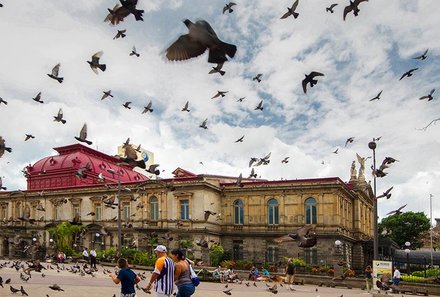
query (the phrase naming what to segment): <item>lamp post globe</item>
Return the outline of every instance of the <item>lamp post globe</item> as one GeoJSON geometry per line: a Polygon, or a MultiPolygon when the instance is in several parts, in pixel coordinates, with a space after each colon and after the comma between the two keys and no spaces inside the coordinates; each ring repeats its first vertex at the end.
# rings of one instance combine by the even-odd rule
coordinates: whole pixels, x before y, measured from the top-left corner
{"type": "Polygon", "coordinates": [[[376,142],[372,141],[368,143],[368,147],[372,150],[375,150],[377,145],[376,146],[376,142]]]}
{"type": "Polygon", "coordinates": [[[405,244],[406,247],[410,247],[411,245],[412,244],[408,241],[406,241],[405,244]]]}

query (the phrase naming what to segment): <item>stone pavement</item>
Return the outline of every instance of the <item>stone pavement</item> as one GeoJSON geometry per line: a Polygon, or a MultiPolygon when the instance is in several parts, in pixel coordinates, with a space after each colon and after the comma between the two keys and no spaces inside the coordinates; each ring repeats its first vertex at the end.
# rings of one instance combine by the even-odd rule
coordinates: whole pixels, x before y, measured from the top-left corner
{"type": "MultiPolygon", "coordinates": [[[[91,296],[102,297],[111,297],[115,294],[119,296],[120,289],[119,285],[114,285],[108,275],[103,274],[101,266],[97,266],[99,270],[96,274],[96,278],[89,275],[82,276],[65,271],[60,271],[48,269],[41,272],[45,274],[44,278],[41,273],[31,272],[32,277],[26,282],[20,279],[20,273],[13,268],[7,267],[0,269],[0,276],[5,280],[11,277],[11,285],[18,289],[22,286],[30,297],[49,297],[87,297],[91,296]],[[64,292],[52,291],[48,286],[55,283],[65,290],[64,292]]],[[[278,286],[278,296],[303,297],[339,297],[342,295],[345,297],[370,297],[371,295],[359,289],[351,289],[319,287],[309,285],[299,286],[301,285],[294,286],[295,291],[291,291],[285,285],[282,287],[278,286]]],[[[232,289],[231,296],[252,297],[257,297],[264,296],[269,297],[275,295],[267,291],[267,287],[265,283],[261,282],[257,282],[257,287],[252,286],[246,287],[245,281],[241,284],[228,284],[228,289],[232,289]]],[[[203,297],[228,296],[221,291],[226,290],[225,284],[216,283],[202,282],[197,288],[194,297],[203,297]]],[[[20,292],[13,294],[10,290],[10,285],[3,284],[4,288],[0,288],[0,297],[14,297],[21,296],[20,292]]],[[[146,279],[140,282],[141,287],[145,287],[150,278],[151,272],[145,272],[146,279]]],[[[138,290],[137,297],[143,297],[154,296],[154,294],[148,294],[138,290]]],[[[134,269],[137,273],[142,271],[134,269]]],[[[71,265],[65,264],[66,267],[71,265]]],[[[44,263],[43,266],[48,265],[44,263]]]]}

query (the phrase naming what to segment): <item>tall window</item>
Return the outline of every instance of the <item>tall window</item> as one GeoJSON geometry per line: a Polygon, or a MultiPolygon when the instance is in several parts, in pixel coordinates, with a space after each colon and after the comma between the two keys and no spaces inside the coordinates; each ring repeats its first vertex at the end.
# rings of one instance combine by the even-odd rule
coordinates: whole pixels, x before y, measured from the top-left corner
{"type": "Polygon", "coordinates": [[[232,259],[235,260],[242,260],[244,259],[243,254],[244,249],[243,244],[243,240],[233,240],[233,248],[232,259]]]}
{"type": "Polygon", "coordinates": [[[95,206],[95,219],[96,221],[100,221],[102,218],[102,207],[101,203],[96,203],[95,206]]]}
{"type": "Polygon", "coordinates": [[[73,204],[72,207],[72,217],[74,218],[77,214],[80,215],[80,205],[78,204],[73,204]]]}
{"type": "Polygon", "coordinates": [[[270,263],[274,263],[278,261],[278,247],[276,246],[269,246],[267,247],[266,256],[266,261],[270,263]]]}
{"type": "Polygon", "coordinates": [[[268,202],[268,224],[270,225],[274,225],[279,224],[279,210],[278,201],[275,199],[270,199],[268,202]]]}
{"type": "Polygon", "coordinates": [[[316,265],[318,264],[317,251],[317,249],[304,249],[305,255],[305,260],[307,264],[316,265]]]}
{"type": "Polygon", "coordinates": [[[22,217],[22,210],[21,203],[19,202],[17,202],[15,206],[15,212],[16,218],[22,217]]]}
{"type": "Polygon", "coordinates": [[[55,220],[60,220],[61,218],[61,207],[57,205],[56,206],[55,205],[53,209],[54,213],[53,218],[55,220]]]}
{"type": "Polygon", "coordinates": [[[189,200],[180,200],[180,219],[183,220],[189,220],[189,200]]]}
{"type": "Polygon", "coordinates": [[[150,198],[150,220],[158,220],[159,218],[159,207],[158,198],[154,196],[150,198]]]}
{"type": "Polygon", "coordinates": [[[130,206],[129,202],[124,202],[122,205],[122,219],[126,221],[130,220],[130,206]]]}
{"type": "Polygon", "coordinates": [[[7,205],[5,205],[1,207],[0,219],[8,219],[7,215],[9,214],[7,212],[8,208],[7,210],[7,205]]]}
{"type": "Polygon", "coordinates": [[[317,203],[315,198],[308,198],[305,202],[306,222],[306,224],[316,224],[317,222],[317,203]]]}
{"type": "Polygon", "coordinates": [[[236,200],[234,203],[234,224],[240,224],[240,225],[244,224],[244,212],[243,201],[241,200],[236,200]]]}

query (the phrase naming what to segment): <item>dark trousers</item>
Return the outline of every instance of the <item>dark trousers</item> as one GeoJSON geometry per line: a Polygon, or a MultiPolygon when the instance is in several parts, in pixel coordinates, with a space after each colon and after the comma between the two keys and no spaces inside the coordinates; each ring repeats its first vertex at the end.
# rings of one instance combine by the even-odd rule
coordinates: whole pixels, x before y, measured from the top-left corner
{"type": "Polygon", "coordinates": [[[90,263],[91,267],[96,268],[96,257],[90,256],[90,263]]]}

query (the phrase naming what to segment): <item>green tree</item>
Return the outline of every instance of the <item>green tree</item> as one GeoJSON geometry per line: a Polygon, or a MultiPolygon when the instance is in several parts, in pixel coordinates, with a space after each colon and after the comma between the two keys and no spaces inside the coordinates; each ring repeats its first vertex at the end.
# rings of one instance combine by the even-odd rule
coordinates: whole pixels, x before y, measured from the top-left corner
{"type": "Polygon", "coordinates": [[[430,221],[428,217],[422,212],[406,212],[399,215],[395,215],[389,216],[381,220],[381,221],[378,225],[379,234],[387,233],[385,235],[395,241],[398,245],[403,246],[406,241],[409,241],[411,244],[411,248],[415,249],[423,246],[422,240],[424,235],[430,228],[430,221]]]}
{"type": "Polygon", "coordinates": [[[53,237],[53,239],[58,249],[63,251],[67,254],[73,250],[73,245],[75,236],[79,235],[84,229],[84,227],[79,225],[73,225],[68,222],[63,222],[47,230],[53,237]]]}
{"type": "Polygon", "coordinates": [[[210,248],[209,255],[211,262],[211,266],[218,266],[221,262],[223,260],[224,250],[223,246],[219,245],[214,245],[210,248]]]}

